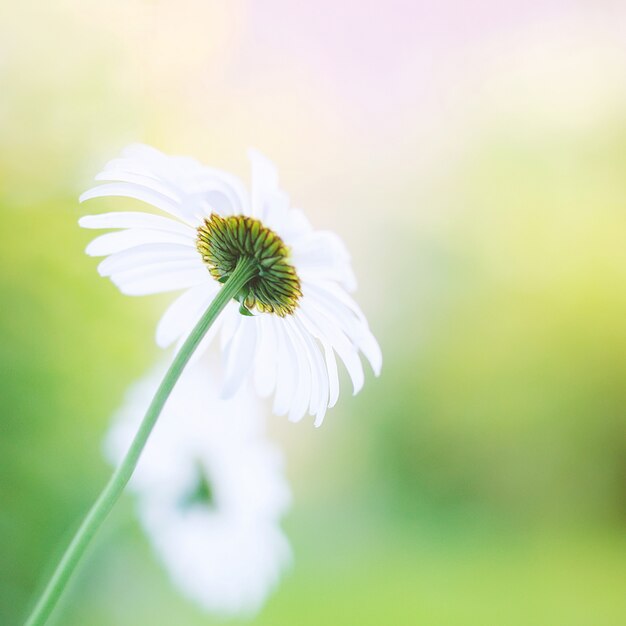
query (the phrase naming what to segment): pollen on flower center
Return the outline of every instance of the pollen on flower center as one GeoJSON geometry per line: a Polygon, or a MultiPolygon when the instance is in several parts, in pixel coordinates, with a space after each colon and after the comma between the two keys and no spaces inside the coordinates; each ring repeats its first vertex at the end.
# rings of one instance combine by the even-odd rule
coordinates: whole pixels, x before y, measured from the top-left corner
{"type": "Polygon", "coordinates": [[[274,313],[282,317],[294,312],[302,295],[300,281],[295,269],[289,261],[289,249],[278,235],[264,226],[259,220],[244,215],[222,217],[214,213],[198,228],[197,247],[212,276],[221,283],[226,281],[242,257],[252,260],[257,272],[237,298],[241,304],[241,312],[245,313],[254,308],[263,313],[274,313]]]}

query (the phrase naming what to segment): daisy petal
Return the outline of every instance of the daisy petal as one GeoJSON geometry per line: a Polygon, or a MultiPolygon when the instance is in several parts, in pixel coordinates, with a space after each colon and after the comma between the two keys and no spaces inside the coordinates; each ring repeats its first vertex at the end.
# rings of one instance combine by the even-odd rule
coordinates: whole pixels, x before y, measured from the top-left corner
{"type": "Polygon", "coordinates": [[[121,292],[127,295],[139,296],[180,290],[200,284],[206,280],[206,271],[202,268],[196,268],[192,269],[182,269],[162,270],[157,273],[138,276],[134,274],[130,276],[125,272],[112,276],[111,279],[121,292]]]}
{"type": "Polygon", "coordinates": [[[327,371],[328,371],[329,389],[329,398],[328,407],[330,408],[336,405],[339,394],[339,384],[337,364],[334,351],[330,343],[325,340],[321,340],[324,349],[324,353],[327,371]]]}
{"type": "Polygon", "coordinates": [[[146,244],[177,244],[186,246],[191,249],[194,249],[194,244],[186,237],[179,234],[162,231],[139,229],[127,229],[127,230],[112,232],[101,235],[90,242],[85,251],[90,256],[103,256],[116,253],[146,244]]]}
{"type": "Polygon", "coordinates": [[[296,381],[296,375],[293,365],[297,360],[294,349],[287,338],[285,329],[274,317],[271,320],[273,324],[277,339],[278,348],[277,353],[277,364],[276,389],[273,408],[276,415],[285,415],[289,410],[294,393],[296,381]]]}
{"type": "Polygon", "coordinates": [[[257,333],[256,326],[252,320],[244,319],[242,315],[242,322],[238,331],[234,336],[228,347],[226,354],[226,372],[222,390],[222,397],[227,398],[231,397],[238,389],[252,367],[257,341],[257,333]]]}
{"type": "Polygon", "coordinates": [[[136,184],[148,188],[169,198],[174,202],[178,202],[182,199],[179,188],[162,178],[157,177],[148,173],[142,173],[134,170],[133,163],[127,159],[115,159],[107,163],[105,170],[95,176],[95,181],[112,182],[122,182],[136,184]]]}
{"type": "Polygon", "coordinates": [[[329,396],[329,380],[324,367],[324,362],[318,346],[308,333],[304,325],[296,314],[294,317],[294,323],[298,331],[306,345],[310,359],[311,367],[313,373],[311,395],[309,407],[309,413],[316,416],[315,426],[320,426],[328,406],[329,396]]]}
{"type": "Polygon", "coordinates": [[[182,335],[186,336],[197,322],[210,303],[215,294],[215,290],[209,282],[204,282],[186,291],[171,303],[157,324],[156,337],[157,345],[163,348],[168,347],[182,335]]]}
{"type": "Polygon", "coordinates": [[[349,291],[356,289],[356,279],[350,265],[350,257],[341,239],[333,233],[322,231],[308,234],[298,239],[292,246],[293,252],[293,262],[298,267],[299,275],[303,278],[309,277],[314,281],[318,280],[339,282],[343,288],[349,291]]]}
{"type": "Polygon", "coordinates": [[[307,347],[302,338],[292,323],[292,319],[288,318],[284,322],[285,329],[290,341],[295,346],[296,364],[296,383],[293,394],[293,398],[288,415],[288,419],[293,422],[299,421],[305,414],[310,401],[312,384],[313,378],[310,364],[307,353],[307,347]]]}
{"type": "Polygon", "coordinates": [[[176,233],[189,237],[191,240],[195,240],[197,234],[196,230],[186,225],[172,219],[165,217],[143,212],[112,212],[103,214],[84,216],[79,221],[79,225],[84,228],[93,229],[108,229],[131,228],[150,229],[176,233]]]}
{"type": "Polygon", "coordinates": [[[355,396],[358,393],[364,384],[364,374],[362,365],[356,350],[348,339],[332,320],[328,318],[326,312],[320,309],[316,310],[314,305],[309,301],[307,308],[312,311],[310,316],[302,306],[301,319],[311,333],[321,341],[323,337],[330,343],[343,362],[353,383],[353,392],[355,396]]]}
{"type": "Polygon", "coordinates": [[[254,378],[255,386],[259,395],[263,397],[269,396],[274,389],[276,384],[276,364],[277,344],[274,330],[270,317],[258,315],[259,345],[256,354],[255,361],[254,378]]]}
{"type": "Polygon", "coordinates": [[[158,208],[165,212],[177,216],[181,215],[176,203],[166,196],[149,188],[137,184],[129,183],[107,183],[88,190],[80,196],[79,201],[83,202],[90,199],[101,197],[108,197],[112,196],[133,198],[149,204],[158,208]]]}
{"type": "Polygon", "coordinates": [[[328,285],[323,289],[316,289],[314,299],[319,299],[319,306],[324,307],[329,314],[333,316],[343,330],[363,353],[370,364],[376,376],[380,374],[382,363],[382,353],[378,343],[369,329],[364,315],[356,303],[340,289],[333,288],[333,297],[327,293],[328,285]]]}
{"type": "Polygon", "coordinates": [[[252,148],[248,150],[248,155],[251,165],[252,191],[251,198],[251,215],[263,220],[265,213],[268,200],[278,189],[278,173],[275,166],[270,159],[257,150],[252,148]]]}
{"type": "Polygon", "coordinates": [[[198,258],[197,252],[188,246],[176,244],[147,244],[138,246],[107,256],[98,266],[98,270],[101,276],[105,277],[110,276],[114,273],[132,269],[139,266],[152,265],[166,261],[179,261],[183,260],[190,261],[200,264],[201,262],[198,258]]]}

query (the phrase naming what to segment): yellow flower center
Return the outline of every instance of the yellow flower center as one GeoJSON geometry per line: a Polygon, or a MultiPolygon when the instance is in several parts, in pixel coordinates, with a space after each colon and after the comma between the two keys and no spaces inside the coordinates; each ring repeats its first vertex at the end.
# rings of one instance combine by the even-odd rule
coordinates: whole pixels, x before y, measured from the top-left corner
{"type": "Polygon", "coordinates": [[[256,268],[256,273],[237,297],[242,307],[240,312],[245,313],[253,309],[265,313],[274,313],[282,317],[294,312],[302,295],[300,280],[293,265],[289,261],[289,249],[278,235],[264,226],[259,220],[244,215],[222,217],[214,213],[198,228],[196,244],[204,262],[215,279],[221,282],[226,281],[242,257],[251,260],[256,268]]]}

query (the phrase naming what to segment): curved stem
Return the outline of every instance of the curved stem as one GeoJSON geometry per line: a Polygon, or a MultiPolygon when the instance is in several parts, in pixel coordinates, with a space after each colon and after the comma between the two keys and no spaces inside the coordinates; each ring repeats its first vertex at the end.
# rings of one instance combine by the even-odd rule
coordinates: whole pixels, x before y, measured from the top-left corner
{"type": "Polygon", "coordinates": [[[89,511],[73,538],[27,621],[25,626],[40,626],[45,623],[58,600],[67,582],[90,541],[116,502],[130,478],[138,462],[144,447],[169,395],[193,353],[208,330],[229,301],[238,294],[253,275],[255,270],[247,259],[241,259],[237,266],[216,296],[175,357],[156,393],[122,462],[113,474],[98,498],[89,511]]]}

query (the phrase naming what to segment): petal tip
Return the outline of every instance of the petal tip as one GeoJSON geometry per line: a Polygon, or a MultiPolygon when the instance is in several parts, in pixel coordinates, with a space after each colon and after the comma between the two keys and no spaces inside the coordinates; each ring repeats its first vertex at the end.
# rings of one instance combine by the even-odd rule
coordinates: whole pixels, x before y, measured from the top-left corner
{"type": "Polygon", "coordinates": [[[83,228],[91,229],[94,228],[93,224],[94,218],[96,218],[99,216],[89,215],[84,215],[86,216],[81,216],[78,220],[78,225],[83,228]]]}
{"type": "Polygon", "coordinates": [[[82,203],[87,200],[91,199],[91,193],[92,189],[86,191],[81,194],[80,195],[78,199],[79,203],[82,203]]]}
{"type": "Polygon", "coordinates": [[[100,256],[99,252],[96,248],[95,250],[94,241],[91,241],[86,247],[84,251],[86,255],[91,257],[100,256]]]}
{"type": "Polygon", "coordinates": [[[314,427],[317,428],[321,427],[324,421],[326,411],[324,410],[322,411],[316,415],[314,423],[314,427]]]}
{"type": "Polygon", "coordinates": [[[157,327],[157,331],[155,335],[155,342],[159,348],[163,349],[167,349],[175,340],[164,336],[163,335],[161,330],[161,333],[157,327]]]}

